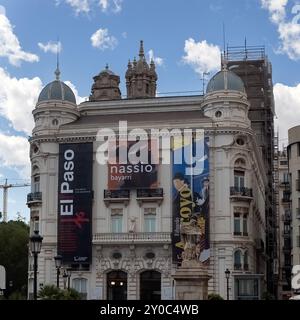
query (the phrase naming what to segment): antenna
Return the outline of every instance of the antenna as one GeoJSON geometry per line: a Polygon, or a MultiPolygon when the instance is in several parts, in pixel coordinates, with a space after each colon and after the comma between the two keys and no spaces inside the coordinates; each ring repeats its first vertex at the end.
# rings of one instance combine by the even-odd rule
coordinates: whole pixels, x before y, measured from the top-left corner
{"type": "Polygon", "coordinates": [[[226,41],[225,32],[225,24],[223,21],[223,48],[224,58],[225,56],[225,49],[226,51],[225,46],[226,41]]]}
{"type": "Polygon", "coordinates": [[[60,45],[59,38],[58,36],[57,38],[57,44],[56,48],[57,60],[57,67],[55,71],[56,80],[59,80],[60,78],[59,60],[59,53],[60,49],[59,51],[60,48],[59,43],[60,45]]]}

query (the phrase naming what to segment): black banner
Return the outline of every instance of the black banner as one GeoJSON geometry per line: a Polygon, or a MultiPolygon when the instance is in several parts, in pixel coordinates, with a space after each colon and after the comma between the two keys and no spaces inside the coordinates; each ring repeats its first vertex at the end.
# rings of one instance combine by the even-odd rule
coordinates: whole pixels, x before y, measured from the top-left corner
{"type": "Polygon", "coordinates": [[[75,264],[86,264],[91,263],[92,239],[92,173],[93,143],[78,144],[60,144],[59,149],[59,168],[58,191],[58,254],[61,255],[64,263],[75,264]]]}

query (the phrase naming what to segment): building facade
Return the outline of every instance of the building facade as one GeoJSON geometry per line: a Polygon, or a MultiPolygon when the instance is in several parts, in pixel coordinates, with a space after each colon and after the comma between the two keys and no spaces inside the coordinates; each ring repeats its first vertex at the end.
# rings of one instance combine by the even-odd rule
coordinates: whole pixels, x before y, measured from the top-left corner
{"type": "MultiPolygon", "coordinates": [[[[90,100],[77,105],[72,90],[59,79],[59,70],[56,71],[56,79],[43,89],[33,112],[35,124],[30,142],[30,156],[32,168],[32,191],[28,196],[27,203],[31,212],[31,232],[37,228],[44,239],[38,262],[38,281],[40,286],[56,283],[56,272],[54,258],[59,252],[63,257],[63,268],[71,268],[70,284],[88,299],[173,299],[177,285],[172,276],[181,263],[174,258],[175,247],[174,238],[174,190],[183,190],[177,186],[180,181],[187,187],[187,182],[172,171],[172,150],[165,150],[159,145],[159,162],[155,168],[155,179],[150,175],[132,176],[132,184],[125,180],[121,187],[110,175],[115,169],[99,161],[99,142],[102,138],[99,129],[117,133],[117,140],[121,141],[120,121],[124,130],[125,120],[128,131],[141,127],[147,134],[151,129],[164,130],[159,133],[159,138],[168,130],[203,130],[208,151],[203,160],[209,168],[209,178],[203,179],[201,194],[191,207],[204,207],[204,193],[209,211],[199,228],[205,236],[198,253],[189,251],[184,246],[184,259],[198,259],[211,276],[208,285],[209,293],[217,293],[226,298],[227,288],[225,270],[230,269],[229,288],[229,299],[258,299],[266,284],[266,198],[267,174],[256,136],[248,116],[249,104],[243,82],[235,73],[227,70],[226,66],[211,79],[204,96],[156,97],[156,84],[157,76],[154,63],[147,64],[141,44],[138,61],[129,62],[126,74],[127,99],[120,99],[119,78],[107,67],[95,77],[90,100]],[[66,256],[77,251],[81,253],[73,255],[72,261],[66,256]],[[82,182],[80,187],[73,185],[76,179],[82,182]],[[71,211],[76,207],[79,211],[73,216],[71,211]],[[75,224],[78,228],[78,234],[73,233],[75,224]],[[164,162],[165,157],[171,159],[171,163],[164,162]],[[79,245],[75,249],[72,239],[79,245]],[[72,230],[68,229],[72,220],[72,230]]],[[[32,257],[29,261],[29,297],[32,291],[32,257]]],[[[60,287],[64,279],[60,276],[60,287]]]]}
{"type": "Polygon", "coordinates": [[[278,294],[278,299],[283,300],[289,299],[292,295],[291,288],[291,262],[292,240],[292,218],[290,202],[290,180],[288,166],[287,150],[286,149],[282,151],[277,151],[276,156],[275,154],[278,176],[278,181],[276,181],[277,193],[276,191],[279,227],[278,232],[279,262],[279,271],[278,294]]]}
{"type": "Polygon", "coordinates": [[[288,135],[289,142],[288,147],[288,160],[290,180],[291,189],[290,190],[291,211],[292,217],[292,250],[291,265],[300,265],[300,201],[300,143],[300,126],[297,126],[290,129],[289,128],[288,135]]]}

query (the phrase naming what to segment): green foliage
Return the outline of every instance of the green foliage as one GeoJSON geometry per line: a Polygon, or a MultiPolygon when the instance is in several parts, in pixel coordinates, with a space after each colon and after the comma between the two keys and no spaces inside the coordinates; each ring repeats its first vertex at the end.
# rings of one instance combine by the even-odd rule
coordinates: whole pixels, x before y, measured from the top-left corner
{"type": "Polygon", "coordinates": [[[215,293],[212,293],[208,295],[208,300],[224,300],[220,295],[215,293]]]}
{"type": "Polygon", "coordinates": [[[27,300],[27,296],[23,293],[19,291],[16,291],[14,292],[10,295],[8,299],[11,300],[27,300]]]}
{"type": "Polygon", "coordinates": [[[262,295],[262,300],[275,300],[275,296],[268,292],[264,292],[262,295]]]}
{"type": "Polygon", "coordinates": [[[38,298],[42,300],[80,300],[81,298],[80,293],[78,293],[75,289],[65,290],[60,289],[53,285],[45,285],[39,292],[38,294],[38,298]]]}
{"type": "Polygon", "coordinates": [[[4,266],[6,270],[6,286],[7,290],[5,292],[6,297],[14,292],[19,292],[22,296],[26,296],[27,292],[28,251],[29,233],[29,226],[22,221],[0,222],[0,264],[4,266]]]}

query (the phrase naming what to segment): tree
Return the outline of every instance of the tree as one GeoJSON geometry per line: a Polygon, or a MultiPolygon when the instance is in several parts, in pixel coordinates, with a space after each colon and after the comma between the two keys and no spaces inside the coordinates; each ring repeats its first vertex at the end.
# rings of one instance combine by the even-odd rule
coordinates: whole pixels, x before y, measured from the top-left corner
{"type": "MultiPolygon", "coordinates": [[[[13,292],[17,291],[19,292],[18,297],[22,296],[26,298],[27,290],[27,282],[28,258],[29,226],[22,221],[0,222],[0,264],[4,266],[6,270],[6,286],[5,295],[6,297],[10,296],[13,292]]],[[[14,295],[12,297],[16,296],[18,295],[14,295]]]]}
{"type": "Polygon", "coordinates": [[[80,300],[81,298],[80,293],[78,293],[75,289],[63,290],[53,285],[46,285],[39,291],[38,296],[38,298],[42,300],[80,300]]]}
{"type": "Polygon", "coordinates": [[[208,295],[208,300],[224,300],[220,295],[215,293],[212,293],[208,295]]]}

